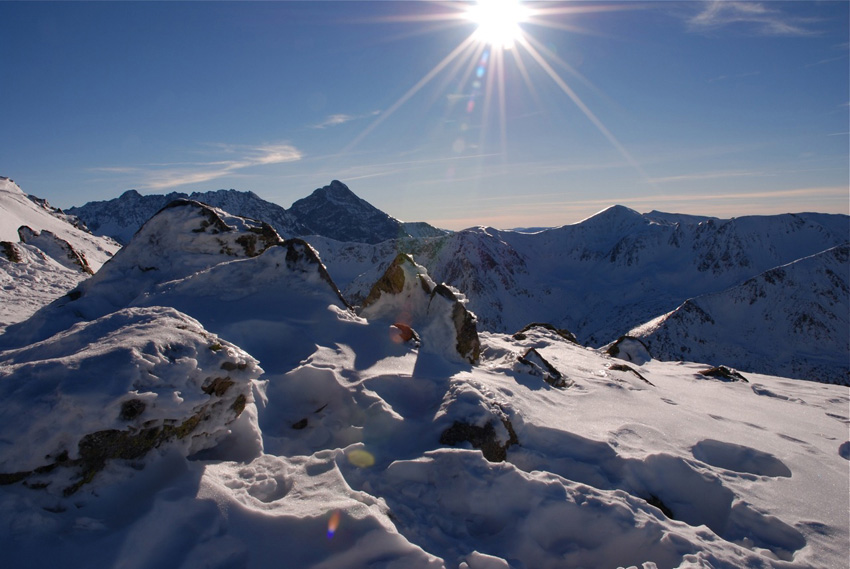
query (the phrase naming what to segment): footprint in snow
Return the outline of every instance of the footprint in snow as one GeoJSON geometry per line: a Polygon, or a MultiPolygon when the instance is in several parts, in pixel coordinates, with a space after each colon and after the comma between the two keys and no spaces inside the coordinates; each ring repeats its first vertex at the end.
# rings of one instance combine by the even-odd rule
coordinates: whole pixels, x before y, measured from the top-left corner
{"type": "Polygon", "coordinates": [[[711,439],[705,439],[692,446],[692,453],[694,458],[712,466],[735,472],[753,474],[761,476],[778,477],[792,477],[792,472],[782,461],[770,454],[750,447],[711,439]]]}

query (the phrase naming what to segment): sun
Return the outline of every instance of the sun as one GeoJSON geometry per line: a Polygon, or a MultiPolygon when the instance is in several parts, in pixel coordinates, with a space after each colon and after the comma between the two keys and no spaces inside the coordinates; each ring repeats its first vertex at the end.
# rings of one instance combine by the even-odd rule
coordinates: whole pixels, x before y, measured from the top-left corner
{"type": "Polygon", "coordinates": [[[477,40],[489,46],[501,49],[509,49],[513,47],[516,41],[521,40],[523,33],[520,25],[528,18],[530,11],[518,0],[479,0],[466,11],[465,17],[478,26],[474,36],[477,40]]]}

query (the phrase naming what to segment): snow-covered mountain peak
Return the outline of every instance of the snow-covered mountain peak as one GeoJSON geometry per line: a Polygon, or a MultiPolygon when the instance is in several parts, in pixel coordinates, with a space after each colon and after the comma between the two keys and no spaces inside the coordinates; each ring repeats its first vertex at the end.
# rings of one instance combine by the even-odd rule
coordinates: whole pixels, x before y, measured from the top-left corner
{"type": "Polygon", "coordinates": [[[622,205],[612,205],[579,222],[575,225],[586,227],[596,227],[613,232],[620,230],[625,227],[637,225],[644,225],[648,224],[648,220],[638,212],[632,209],[622,205]]]}
{"type": "Polygon", "coordinates": [[[7,177],[0,176],[0,191],[9,193],[13,194],[17,194],[26,195],[23,191],[14,181],[7,177]]]}

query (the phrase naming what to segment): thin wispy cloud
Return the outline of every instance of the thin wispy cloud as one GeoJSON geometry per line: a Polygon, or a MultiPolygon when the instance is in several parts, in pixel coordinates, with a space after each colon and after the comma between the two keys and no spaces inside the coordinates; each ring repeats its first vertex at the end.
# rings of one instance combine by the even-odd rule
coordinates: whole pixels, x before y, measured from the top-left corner
{"type": "Polygon", "coordinates": [[[754,71],[752,72],[743,73],[732,75],[723,75],[712,78],[707,81],[710,83],[729,80],[740,79],[758,76],[762,73],[759,71],[754,71]]]}
{"type": "Polygon", "coordinates": [[[757,2],[730,0],[712,0],[704,5],[704,9],[687,21],[693,31],[713,31],[734,26],[759,35],[774,36],[807,36],[816,35],[820,32],[813,27],[818,20],[791,15],[780,9],[781,3],[773,2],[769,4],[757,2]]]}
{"type": "Polygon", "coordinates": [[[655,178],[650,179],[651,182],[656,184],[673,183],[688,181],[697,181],[729,178],[763,176],[764,172],[739,170],[723,171],[706,172],[678,175],[655,178]]]}
{"type": "Polygon", "coordinates": [[[312,128],[319,129],[323,129],[338,126],[353,121],[374,117],[380,115],[381,111],[377,110],[370,112],[357,115],[343,114],[333,114],[329,115],[321,122],[310,127],[312,128]]]}
{"type": "Polygon", "coordinates": [[[211,145],[217,152],[226,154],[231,159],[190,162],[156,163],[133,166],[117,166],[91,168],[90,171],[125,175],[134,179],[133,186],[141,189],[162,190],[192,184],[206,182],[235,174],[247,168],[298,161],[303,158],[303,153],[291,144],[242,145],[215,144],[211,145]]]}

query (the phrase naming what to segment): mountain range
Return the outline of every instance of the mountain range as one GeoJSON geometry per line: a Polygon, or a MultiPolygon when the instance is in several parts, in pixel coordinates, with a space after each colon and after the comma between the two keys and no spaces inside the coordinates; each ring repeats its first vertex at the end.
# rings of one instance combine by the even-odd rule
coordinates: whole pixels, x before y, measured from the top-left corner
{"type": "Polygon", "coordinates": [[[623,206],[612,206],[580,222],[530,233],[477,227],[451,233],[422,223],[402,223],[364,201],[337,180],[284,209],[249,192],[225,191],[143,196],[132,190],[115,199],[68,209],[96,233],[127,241],[157,209],[176,199],[195,199],[245,217],[264,220],[283,237],[304,236],[317,250],[346,300],[359,305],[399,252],[410,254],[438,282],[445,282],[463,291],[482,328],[498,332],[513,332],[530,322],[547,322],[570,331],[581,344],[601,347],[627,334],[642,338],[656,357],[674,360],[699,360],[725,364],[745,370],[843,384],[850,382],[847,355],[850,345],[847,261],[824,252],[847,245],[850,228],[849,216],[809,213],[723,219],[652,211],[644,215],[623,206]],[[742,301],[740,287],[754,279],[770,278],[771,270],[806,259],[794,278],[761,291],[758,302],[742,301]],[[756,322],[784,322],[783,326],[741,326],[740,319],[745,312],[756,322]],[[685,318],[698,305],[711,305],[711,317],[685,318]],[[664,327],[655,325],[663,315],[664,327]]]}
{"type": "MultiPolygon", "coordinates": [[[[698,242],[717,243],[716,220],[652,219],[617,206],[579,224],[537,234],[563,249],[535,259],[528,250],[541,243],[483,227],[440,237],[369,244],[281,237],[270,225],[192,200],[178,198],[156,212],[99,270],[0,335],[0,540],[5,562],[14,567],[245,568],[506,569],[579,567],[665,569],[842,567],[850,544],[847,387],[801,381],[723,366],[723,360],[670,362],[652,356],[679,325],[707,337],[710,331],[670,313],[641,339],[627,337],[597,349],[580,345],[569,331],[543,322],[529,323],[516,333],[494,332],[474,316],[472,292],[440,282],[425,265],[396,246],[405,241],[420,247],[419,257],[463,254],[483,274],[496,275],[477,294],[484,299],[502,278],[526,285],[537,270],[551,283],[569,268],[539,267],[543,261],[647,271],[677,250],[685,260],[698,242]],[[329,244],[350,276],[393,255],[355,304],[340,290],[314,243],[329,244]],[[646,246],[611,255],[624,237],[646,246]],[[606,235],[606,224],[627,235],[606,235]],[[377,254],[373,264],[358,254],[377,254]]],[[[812,297],[839,311],[847,249],[842,245],[751,276],[718,296],[709,292],[691,301],[717,324],[730,297],[753,309],[741,318],[772,316],[766,327],[792,328],[759,303],[795,302],[800,313],[813,310],[812,297]]],[[[688,271],[732,280],[731,272],[770,263],[772,253],[750,247],[772,219],[749,221],[723,232],[739,237],[728,258],[692,259],[688,271]]],[[[828,237],[830,217],[782,217],[788,242],[828,237]]],[[[21,263],[2,256],[0,267],[21,263]]],[[[777,354],[794,351],[774,343],[777,354]]]]}
{"type": "Polygon", "coordinates": [[[80,219],[94,234],[113,238],[122,243],[127,243],[144,222],[169,203],[178,199],[196,200],[244,217],[260,219],[268,223],[283,237],[322,235],[336,240],[375,243],[398,237],[429,237],[447,233],[422,222],[405,223],[391,217],[357,196],[344,183],[334,180],[327,186],[315,190],[312,194],[293,203],[289,210],[261,198],[252,192],[241,192],[234,189],[203,192],[140,195],[136,190],[128,190],[116,199],[88,203],[82,206],[68,208],[67,213],[80,219]]]}

